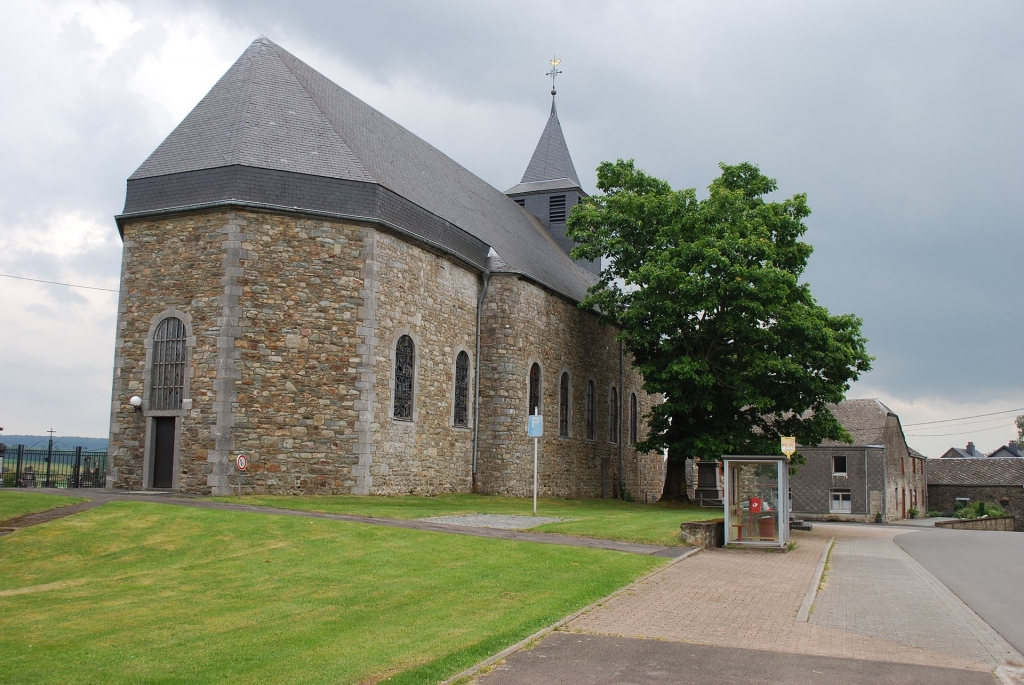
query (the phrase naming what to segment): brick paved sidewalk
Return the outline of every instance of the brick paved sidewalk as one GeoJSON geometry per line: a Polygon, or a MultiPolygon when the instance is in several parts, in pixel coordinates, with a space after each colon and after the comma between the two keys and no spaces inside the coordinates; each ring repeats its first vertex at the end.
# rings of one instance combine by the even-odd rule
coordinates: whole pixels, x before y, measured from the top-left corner
{"type": "MultiPolygon", "coordinates": [[[[714,550],[700,553],[657,574],[629,592],[623,593],[567,624],[566,630],[598,634],[657,639],[801,654],[860,659],[984,671],[991,671],[997,663],[990,645],[978,645],[980,631],[976,625],[964,630],[964,615],[958,613],[956,621],[931,614],[934,631],[945,631],[975,646],[955,653],[943,653],[908,643],[904,635],[886,634],[884,639],[828,625],[795,621],[818,561],[830,537],[836,536],[838,545],[848,545],[856,553],[856,541],[876,539],[885,542],[906,528],[835,526],[816,524],[813,532],[793,532],[799,547],[788,554],[751,550],[714,550]]],[[[883,593],[873,597],[870,587],[856,587],[864,616],[873,609],[883,613],[900,598],[883,593]]],[[[936,612],[951,611],[948,603],[936,612]]],[[[927,644],[937,649],[943,646],[936,642],[927,644]]],[[[991,631],[975,614],[974,619],[991,631]]]]}

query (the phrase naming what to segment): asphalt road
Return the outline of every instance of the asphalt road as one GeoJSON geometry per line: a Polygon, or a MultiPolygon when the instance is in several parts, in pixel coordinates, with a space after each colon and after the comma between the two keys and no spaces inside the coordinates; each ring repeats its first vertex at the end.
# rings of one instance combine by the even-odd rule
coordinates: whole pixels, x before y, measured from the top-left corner
{"type": "Polygon", "coordinates": [[[936,529],[895,536],[894,541],[960,598],[1019,652],[1024,653],[1024,533],[936,529]]]}
{"type": "Polygon", "coordinates": [[[665,641],[555,632],[544,639],[532,649],[516,652],[503,664],[478,679],[479,685],[568,685],[614,685],[686,683],[696,685],[826,684],[871,685],[888,683],[934,685],[991,685],[995,682],[989,673],[894,663],[814,656],[665,641]]]}

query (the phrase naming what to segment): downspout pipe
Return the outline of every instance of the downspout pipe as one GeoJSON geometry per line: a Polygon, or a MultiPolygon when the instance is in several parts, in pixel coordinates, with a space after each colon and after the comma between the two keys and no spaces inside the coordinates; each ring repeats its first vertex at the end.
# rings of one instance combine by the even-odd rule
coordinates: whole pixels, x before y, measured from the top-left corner
{"type": "Polygon", "coordinates": [[[475,338],[474,403],[474,414],[472,456],[472,465],[471,469],[472,479],[472,491],[477,492],[478,454],[479,424],[480,414],[480,400],[481,336],[482,308],[485,296],[488,288],[491,271],[484,269],[482,273],[482,286],[478,300],[477,309],[475,338]]]}
{"type": "Polygon", "coordinates": [[[619,490],[620,498],[625,499],[624,492],[624,447],[626,436],[623,429],[625,428],[622,421],[623,409],[625,402],[625,386],[624,347],[621,339],[619,342],[619,353],[620,375],[619,394],[616,420],[618,424],[619,478],[619,490]]]}

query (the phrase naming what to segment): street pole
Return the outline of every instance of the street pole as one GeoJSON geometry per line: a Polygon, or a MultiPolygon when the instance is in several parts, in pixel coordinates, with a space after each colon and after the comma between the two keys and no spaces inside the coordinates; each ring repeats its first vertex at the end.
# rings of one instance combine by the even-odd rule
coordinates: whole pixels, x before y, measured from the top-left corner
{"type": "Polygon", "coordinates": [[[538,471],[538,438],[534,437],[534,441],[535,445],[534,454],[533,486],[533,514],[536,515],[537,511],[537,493],[538,471]]]}

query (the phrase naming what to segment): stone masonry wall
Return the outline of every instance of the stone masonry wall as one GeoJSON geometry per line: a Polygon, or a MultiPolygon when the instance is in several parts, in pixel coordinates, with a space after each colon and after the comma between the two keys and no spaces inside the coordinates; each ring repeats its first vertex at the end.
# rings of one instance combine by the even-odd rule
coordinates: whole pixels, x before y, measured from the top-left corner
{"type": "Polygon", "coordinates": [[[179,451],[183,456],[176,478],[180,488],[193,491],[205,490],[207,476],[206,453],[213,448],[216,419],[213,407],[220,326],[225,230],[230,221],[226,211],[148,221],[128,222],[124,227],[121,285],[116,338],[109,451],[109,480],[115,488],[147,488],[143,478],[147,428],[151,422],[146,371],[146,340],[150,334],[154,316],[173,308],[190,320],[194,343],[189,350],[188,378],[189,396],[195,400],[191,412],[179,411],[182,428],[179,437],[179,451]],[[127,401],[135,394],[144,399],[143,412],[135,412],[127,401]]]}
{"type": "Polygon", "coordinates": [[[246,213],[242,247],[245,251],[240,282],[238,335],[233,343],[239,354],[232,432],[234,449],[251,457],[242,491],[284,493],[290,492],[347,493],[355,489],[358,439],[360,358],[356,348],[364,339],[357,331],[363,320],[363,271],[366,260],[366,242],[375,229],[341,222],[264,213],[246,213]]]}
{"type": "Polygon", "coordinates": [[[937,511],[944,516],[951,516],[954,512],[957,498],[968,498],[970,503],[982,501],[998,504],[1004,508],[1007,513],[1016,517],[1016,530],[1024,532],[1024,488],[1020,485],[990,486],[928,484],[928,490],[930,510],[937,511]]]}
{"type": "Polygon", "coordinates": [[[481,280],[475,273],[392,235],[378,231],[374,249],[378,286],[376,292],[376,367],[372,435],[373,455],[371,492],[375,494],[433,494],[445,492],[469,492],[471,488],[473,403],[476,309],[481,280]],[[409,334],[415,345],[413,420],[394,419],[394,356],[398,338],[409,334]],[[454,427],[454,389],[456,356],[464,350],[469,357],[468,399],[469,421],[466,427],[454,427]]]}
{"type": "MultiPolygon", "coordinates": [[[[485,300],[481,334],[481,423],[478,478],[479,492],[525,496],[532,492],[533,440],[526,436],[530,366],[537,362],[541,368],[541,413],[545,415],[544,437],[540,439],[539,491],[542,496],[581,497],[612,496],[619,476],[619,445],[609,443],[609,389],[620,384],[619,348],[613,328],[600,326],[595,315],[512,274],[494,274],[485,300]],[[558,413],[560,378],[566,370],[570,375],[570,437],[558,437],[558,413]],[[593,441],[585,438],[585,393],[588,379],[595,381],[595,428],[593,441]]],[[[659,455],[643,457],[643,483],[638,482],[637,452],[628,444],[623,449],[625,485],[631,497],[654,502],[660,495],[665,471],[659,455]]],[[[642,391],[639,374],[627,365],[625,391],[620,393],[620,441],[629,439],[628,405],[630,393],[637,392],[640,417],[650,410],[652,399],[642,391]]]]}

